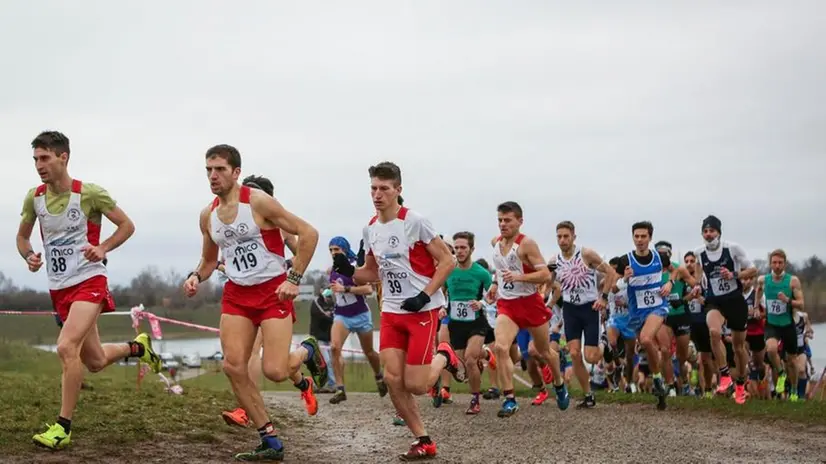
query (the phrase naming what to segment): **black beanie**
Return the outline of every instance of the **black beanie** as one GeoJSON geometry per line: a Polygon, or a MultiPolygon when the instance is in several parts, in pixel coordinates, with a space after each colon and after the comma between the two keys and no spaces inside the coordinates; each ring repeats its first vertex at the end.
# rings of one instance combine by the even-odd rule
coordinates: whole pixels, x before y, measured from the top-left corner
{"type": "Polygon", "coordinates": [[[721,221],[717,217],[713,215],[709,215],[708,217],[703,220],[702,226],[702,230],[709,228],[713,229],[721,233],[721,221]]]}

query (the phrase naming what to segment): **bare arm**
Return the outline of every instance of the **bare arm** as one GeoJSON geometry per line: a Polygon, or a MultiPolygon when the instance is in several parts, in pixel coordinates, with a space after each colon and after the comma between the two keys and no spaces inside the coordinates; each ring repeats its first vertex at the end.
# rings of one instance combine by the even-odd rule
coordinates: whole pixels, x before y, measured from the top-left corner
{"type": "Polygon", "coordinates": [[[17,234],[16,239],[18,253],[25,259],[33,251],[30,240],[31,234],[35,223],[21,220],[17,234]]]}
{"type": "Polygon", "coordinates": [[[593,249],[583,248],[582,255],[587,265],[603,275],[603,286],[602,293],[606,294],[610,293],[619,276],[617,274],[612,267],[599,256],[593,249]]]}
{"type": "Polygon", "coordinates": [[[804,295],[802,289],[801,283],[797,276],[792,276],[791,281],[791,286],[793,294],[793,298],[791,302],[791,306],[796,310],[802,311],[804,308],[804,295]]]}
{"type": "Polygon", "coordinates": [[[251,190],[250,203],[253,210],[275,226],[287,233],[298,237],[297,251],[293,261],[293,270],[299,274],[304,274],[312,258],[318,243],[318,231],[305,221],[287,210],[274,198],[261,191],[251,190]]]}
{"type": "Polygon", "coordinates": [[[298,240],[296,236],[291,234],[285,233],[282,229],[281,234],[285,245],[295,257],[296,253],[297,255],[298,249],[298,240]]]}
{"type": "Polygon", "coordinates": [[[117,248],[133,235],[135,231],[135,227],[132,221],[120,207],[116,206],[103,215],[108,219],[116,226],[115,232],[107,239],[98,246],[105,252],[109,252],[117,248]]]}
{"type": "Polygon", "coordinates": [[[378,265],[374,256],[370,253],[366,253],[364,265],[356,269],[353,278],[357,284],[364,283],[370,283],[379,281],[378,265]]]}
{"type": "Polygon", "coordinates": [[[348,293],[365,296],[373,293],[373,288],[371,284],[358,285],[360,286],[349,287],[348,293]]]}
{"type": "Polygon", "coordinates": [[[425,287],[424,291],[428,296],[432,296],[439,289],[443,286],[446,280],[455,267],[455,262],[449,249],[443,240],[437,236],[432,239],[426,246],[428,252],[437,261],[436,271],[429,284],[425,287]]]}
{"type": "Polygon", "coordinates": [[[685,282],[688,286],[692,288],[699,284],[699,280],[692,276],[688,268],[684,265],[680,265],[677,269],[676,274],[679,278],[685,282]]]}
{"type": "Polygon", "coordinates": [[[552,295],[551,300],[552,304],[554,304],[558,301],[561,296],[562,292],[561,284],[558,282],[554,281],[552,284],[552,295]]]}
{"type": "Polygon", "coordinates": [[[195,271],[197,273],[199,280],[204,281],[208,279],[218,266],[218,255],[219,251],[218,247],[211,238],[209,227],[209,221],[211,208],[207,207],[200,212],[199,225],[202,235],[202,252],[201,259],[195,271]]]}
{"type": "Polygon", "coordinates": [[[760,276],[757,280],[755,291],[755,306],[761,309],[762,305],[762,301],[764,290],[765,276],[760,276]]]}
{"type": "Polygon", "coordinates": [[[520,245],[518,251],[523,262],[529,263],[536,270],[530,273],[514,276],[514,281],[517,281],[536,284],[541,284],[550,278],[550,271],[541,253],[537,243],[533,239],[527,238],[520,245]]]}

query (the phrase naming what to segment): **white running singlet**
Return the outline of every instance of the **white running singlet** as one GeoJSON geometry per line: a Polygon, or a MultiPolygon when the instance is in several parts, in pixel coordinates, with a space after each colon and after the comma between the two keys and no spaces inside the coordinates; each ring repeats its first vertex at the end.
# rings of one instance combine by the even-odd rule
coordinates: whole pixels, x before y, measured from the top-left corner
{"type": "Polygon", "coordinates": [[[43,260],[46,267],[50,290],[59,290],[73,286],[99,275],[106,275],[106,268],[102,262],[90,262],[84,257],[82,247],[99,245],[100,225],[90,222],[81,208],[82,181],[73,179],[70,198],[63,212],[59,214],[49,214],[46,203],[46,184],[39,186],[34,192],[34,209],[39,222],[45,254],[43,260]]]}
{"type": "Polygon", "coordinates": [[[218,197],[213,201],[210,217],[210,234],[212,239],[218,246],[225,261],[225,272],[228,279],[239,286],[251,286],[263,283],[286,273],[286,261],[284,257],[284,242],[279,228],[263,230],[255,223],[250,201],[250,188],[243,185],[240,189],[237,216],[231,224],[225,224],[218,218],[217,209],[219,202],[218,197]]]}
{"type": "MultiPolygon", "coordinates": [[[[379,222],[377,216],[373,217],[363,231],[363,236],[366,252],[374,257],[378,265],[383,292],[381,311],[398,314],[412,314],[400,307],[405,299],[417,296],[430,282],[436,270],[436,262],[425,246],[438,236],[431,222],[416,212],[402,206],[396,218],[386,223],[379,222]]],[[[419,312],[428,311],[446,306],[443,290],[439,289],[430,297],[431,301],[419,312]]]]}
{"type": "Polygon", "coordinates": [[[518,254],[518,249],[525,235],[520,233],[515,239],[511,248],[507,254],[503,256],[501,248],[502,236],[498,237],[494,244],[493,263],[496,271],[497,291],[497,298],[501,299],[510,300],[530,296],[539,290],[536,284],[524,282],[513,282],[507,283],[502,279],[503,272],[508,270],[515,275],[523,275],[533,272],[533,268],[523,263],[518,254]]]}
{"type": "Polygon", "coordinates": [[[596,301],[598,297],[597,278],[596,271],[588,266],[582,257],[582,248],[576,247],[574,254],[570,260],[566,260],[561,253],[557,254],[555,261],[556,263],[555,280],[559,282],[562,289],[563,301],[575,305],[582,305],[596,301]]]}

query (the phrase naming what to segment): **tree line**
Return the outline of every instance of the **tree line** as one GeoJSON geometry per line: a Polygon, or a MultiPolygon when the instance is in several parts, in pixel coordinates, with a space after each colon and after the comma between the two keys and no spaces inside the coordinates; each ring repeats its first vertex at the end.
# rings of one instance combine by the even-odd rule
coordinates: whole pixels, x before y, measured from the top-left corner
{"type": "MultiPolygon", "coordinates": [[[[151,266],[144,269],[126,285],[111,285],[111,291],[119,308],[123,310],[142,303],[147,307],[156,307],[160,306],[171,309],[184,308],[194,309],[203,308],[214,309],[221,299],[222,286],[215,277],[201,284],[198,294],[193,298],[185,298],[181,287],[186,275],[174,270],[163,272],[156,267],[151,266]]],[[[806,310],[814,322],[826,322],[826,265],[819,257],[813,256],[800,263],[789,263],[787,271],[798,276],[802,283],[806,300],[806,310]]],[[[9,310],[52,310],[52,305],[48,292],[15,285],[12,279],[0,272],[0,309],[9,310]]],[[[316,295],[326,286],[327,276],[323,270],[312,270],[307,272],[304,278],[304,284],[313,285],[316,295]]],[[[767,260],[756,260],[755,262],[762,275],[770,271],[767,260]]]]}

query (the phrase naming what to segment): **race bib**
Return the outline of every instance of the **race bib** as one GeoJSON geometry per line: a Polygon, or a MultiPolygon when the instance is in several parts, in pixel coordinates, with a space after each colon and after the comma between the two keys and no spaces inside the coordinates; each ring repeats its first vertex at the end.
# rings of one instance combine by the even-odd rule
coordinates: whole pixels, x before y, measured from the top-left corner
{"type": "Polygon", "coordinates": [[[657,307],[663,305],[663,300],[657,288],[653,289],[637,290],[635,292],[637,307],[639,309],[645,309],[657,307]]]}
{"type": "Polygon", "coordinates": [[[575,288],[564,292],[564,295],[568,297],[564,300],[572,304],[577,305],[581,304],[583,296],[583,289],[579,288],[575,288]]]}
{"type": "Polygon", "coordinates": [[[336,306],[341,307],[350,305],[356,303],[357,301],[356,295],[349,293],[338,293],[338,291],[335,295],[335,302],[336,306]]]}
{"type": "Polygon", "coordinates": [[[717,296],[721,296],[726,295],[736,290],[737,290],[737,283],[736,279],[723,279],[719,277],[715,277],[710,279],[710,286],[712,290],[713,295],[717,296]]]}
{"type": "Polygon", "coordinates": [[[797,344],[799,348],[803,348],[805,345],[805,332],[800,332],[798,333],[797,334],[797,344]]]}
{"type": "Polygon", "coordinates": [[[73,246],[67,246],[63,247],[53,247],[49,249],[48,270],[49,275],[58,277],[68,275],[74,273],[78,265],[78,256],[82,253],[73,246]]]}
{"type": "Polygon", "coordinates": [[[693,314],[701,314],[702,312],[702,306],[698,300],[692,300],[689,304],[689,312],[693,314]]]}
{"type": "Polygon", "coordinates": [[[450,301],[450,312],[449,316],[452,321],[470,322],[476,319],[476,313],[472,307],[470,301],[450,301]]]}
{"type": "Polygon", "coordinates": [[[263,247],[259,246],[257,242],[249,242],[235,247],[232,259],[227,261],[225,265],[232,268],[232,274],[239,275],[247,274],[256,271],[262,263],[262,255],[263,247]]]}
{"type": "Polygon", "coordinates": [[[628,310],[627,306],[617,306],[615,305],[612,311],[612,314],[619,315],[626,315],[628,314],[628,310]]]}
{"type": "Polygon", "coordinates": [[[399,299],[398,298],[415,296],[415,294],[419,292],[414,292],[409,277],[405,271],[388,271],[383,272],[382,279],[383,293],[386,297],[399,299]]]}
{"type": "Polygon", "coordinates": [[[767,300],[767,310],[768,314],[775,315],[784,315],[787,311],[787,304],[780,300],[774,299],[770,299],[772,300],[767,300]]]}

